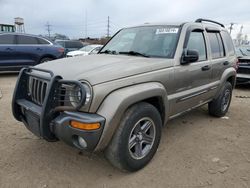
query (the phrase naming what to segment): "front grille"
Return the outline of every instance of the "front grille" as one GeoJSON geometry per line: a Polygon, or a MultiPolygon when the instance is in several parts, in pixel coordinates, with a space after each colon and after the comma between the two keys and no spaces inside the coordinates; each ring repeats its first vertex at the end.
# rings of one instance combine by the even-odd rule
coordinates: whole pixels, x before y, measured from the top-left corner
{"type": "Polygon", "coordinates": [[[32,101],[39,105],[42,105],[44,101],[46,94],[48,86],[48,82],[44,80],[37,78],[33,77],[29,77],[29,96],[30,96],[32,101]]]}
{"type": "Polygon", "coordinates": [[[239,66],[238,70],[236,71],[239,73],[246,74],[250,74],[250,65],[249,67],[239,66]]]}

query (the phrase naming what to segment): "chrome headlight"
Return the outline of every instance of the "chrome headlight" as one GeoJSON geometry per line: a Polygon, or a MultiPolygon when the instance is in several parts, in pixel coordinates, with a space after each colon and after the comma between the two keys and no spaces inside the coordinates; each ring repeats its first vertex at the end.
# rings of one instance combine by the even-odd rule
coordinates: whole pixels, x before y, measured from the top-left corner
{"type": "Polygon", "coordinates": [[[76,107],[80,105],[79,104],[82,100],[83,97],[85,97],[85,101],[83,107],[88,105],[90,103],[92,96],[92,91],[90,85],[86,83],[82,83],[82,85],[84,89],[84,91],[82,91],[82,89],[78,86],[74,86],[70,91],[70,101],[72,105],[72,106],[76,107]]]}
{"type": "Polygon", "coordinates": [[[83,86],[84,88],[86,93],[86,97],[84,105],[85,105],[89,104],[92,98],[92,92],[91,88],[88,84],[84,83],[83,82],[83,86]]]}

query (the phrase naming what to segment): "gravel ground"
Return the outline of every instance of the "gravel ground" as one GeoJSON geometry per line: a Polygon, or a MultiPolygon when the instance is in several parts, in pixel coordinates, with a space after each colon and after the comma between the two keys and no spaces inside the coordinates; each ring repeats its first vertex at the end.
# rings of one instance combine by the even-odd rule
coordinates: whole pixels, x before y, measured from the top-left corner
{"type": "Polygon", "coordinates": [[[11,99],[17,75],[13,74],[7,75],[0,75],[0,187],[30,187],[34,188],[57,187],[146,187],[196,187],[241,188],[250,187],[250,87],[242,87],[235,89],[232,103],[229,112],[225,118],[214,118],[209,116],[207,112],[207,106],[195,110],[190,113],[169,122],[163,129],[163,134],[160,146],[157,153],[149,165],[138,172],[134,173],[124,173],[112,167],[104,158],[101,154],[95,154],[83,153],[61,142],[51,143],[45,141],[34,136],[20,123],[15,121],[11,113],[11,99]]]}

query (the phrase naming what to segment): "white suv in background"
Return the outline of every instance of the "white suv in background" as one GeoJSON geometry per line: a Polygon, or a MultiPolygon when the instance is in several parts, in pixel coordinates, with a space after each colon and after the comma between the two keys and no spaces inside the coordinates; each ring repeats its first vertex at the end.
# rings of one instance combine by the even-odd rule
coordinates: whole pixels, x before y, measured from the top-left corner
{"type": "Polygon", "coordinates": [[[104,45],[91,44],[93,45],[88,45],[78,50],[74,51],[68,52],[66,56],[69,57],[80,56],[84,56],[92,54],[97,54],[102,47],[104,45]]]}

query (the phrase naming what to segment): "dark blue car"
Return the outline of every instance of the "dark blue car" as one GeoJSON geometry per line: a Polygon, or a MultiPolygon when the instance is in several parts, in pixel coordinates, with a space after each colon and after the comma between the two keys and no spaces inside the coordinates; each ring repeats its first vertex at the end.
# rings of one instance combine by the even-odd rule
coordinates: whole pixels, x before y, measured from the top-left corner
{"type": "Polygon", "coordinates": [[[32,66],[48,61],[55,59],[62,58],[64,55],[64,48],[58,45],[53,44],[53,43],[46,39],[38,36],[32,35],[13,33],[0,33],[0,71],[17,71],[24,67],[28,66],[32,66]]]}

